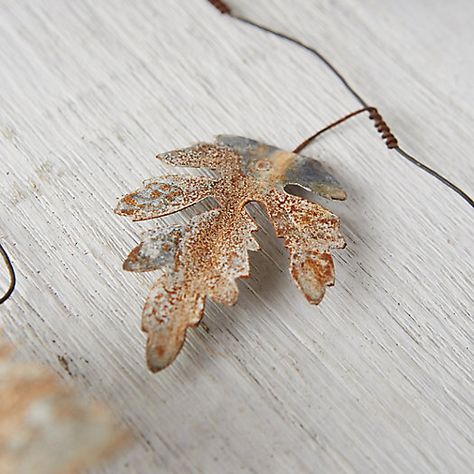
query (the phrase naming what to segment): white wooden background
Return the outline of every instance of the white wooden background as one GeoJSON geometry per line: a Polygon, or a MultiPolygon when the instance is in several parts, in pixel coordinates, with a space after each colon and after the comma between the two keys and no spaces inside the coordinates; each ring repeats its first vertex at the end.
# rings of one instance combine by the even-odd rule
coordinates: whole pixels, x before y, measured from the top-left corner
{"type": "MultiPolygon", "coordinates": [[[[290,149],[318,128],[358,106],[324,66],[300,48],[220,15],[203,0],[101,0],[4,0],[0,2],[0,236],[15,262],[19,282],[13,298],[0,308],[1,320],[9,338],[20,346],[20,358],[46,362],[89,395],[107,401],[136,434],[137,444],[99,473],[408,473],[471,473],[474,465],[473,302],[473,210],[451,191],[386,149],[366,118],[361,117],[320,140],[306,151],[326,163],[348,190],[349,199],[343,203],[323,202],[341,217],[348,247],[336,254],[337,283],[319,307],[309,306],[287,275],[287,255],[266,224],[258,239],[266,252],[252,255],[253,278],[241,282],[239,304],[231,309],[208,303],[203,326],[190,332],[185,347],[174,366],[154,376],[145,369],[140,311],[153,276],[122,273],[121,262],[147,224],[134,224],[111,213],[117,199],[147,178],[161,174],[166,168],[154,159],[156,153],[210,139],[217,133],[242,134],[290,149]]],[[[341,68],[364,97],[381,110],[405,147],[473,193],[474,55],[473,1],[351,0],[231,0],[236,12],[284,31],[320,48],[341,68]]],[[[184,212],[166,222],[187,220],[193,212],[184,212]]],[[[0,284],[6,284],[6,272],[2,267],[0,284]]]]}

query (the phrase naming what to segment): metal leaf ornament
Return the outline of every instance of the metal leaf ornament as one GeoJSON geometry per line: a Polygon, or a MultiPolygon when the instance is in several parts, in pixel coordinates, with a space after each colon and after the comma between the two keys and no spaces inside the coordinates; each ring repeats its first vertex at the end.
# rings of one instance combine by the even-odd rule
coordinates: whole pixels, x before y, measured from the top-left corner
{"type": "Polygon", "coordinates": [[[112,414],[104,405],[89,400],[72,387],[62,383],[57,374],[47,367],[34,362],[18,362],[12,355],[12,349],[3,338],[0,330],[0,474],[77,474],[100,463],[121,451],[130,440],[130,434],[123,429],[112,414]]]}
{"type": "Polygon", "coordinates": [[[211,196],[219,203],[217,208],[195,216],[187,225],[175,225],[146,232],[138,246],[133,249],[124,263],[124,270],[138,272],[160,270],[161,274],[151,290],[143,310],[142,328],[147,334],[147,363],[151,371],[156,372],[172,363],[183,345],[187,328],[197,326],[202,317],[207,296],[217,303],[232,305],[236,303],[238,295],[236,279],[249,276],[249,252],[260,249],[252,234],[258,227],[245,209],[246,204],[255,201],[263,207],[274,227],[277,236],[283,238],[289,252],[291,276],[311,304],[318,304],[324,296],[326,286],[334,285],[334,269],[330,249],[344,247],[345,243],[339,229],[339,218],[317,204],[285,192],[285,185],[295,184],[327,198],[345,200],[345,192],[336,180],[315,160],[243,137],[222,135],[217,137],[214,144],[201,143],[194,146],[161,154],[157,158],[170,165],[209,168],[218,172],[220,178],[169,175],[145,181],[144,186],[121,199],[116,209],[117,214],[128,216],[137,221],[161,217],[183,209],[211,196]]]}

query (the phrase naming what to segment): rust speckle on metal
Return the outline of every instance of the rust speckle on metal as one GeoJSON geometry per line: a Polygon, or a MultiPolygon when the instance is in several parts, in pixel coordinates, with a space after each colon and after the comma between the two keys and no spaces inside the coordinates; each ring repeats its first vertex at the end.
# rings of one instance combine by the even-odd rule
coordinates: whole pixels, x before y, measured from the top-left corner
{"type": "Polygon", "coordinates": [[[204,167],[219,171],[219,179],[200,176],[166,176],[146,181],[143,187],[124,197],[117,206],[116,212],[138,221],[164,216],[192,205],[208,197],[215,198],[219,207],[196,216],[186,225],[181,225],[145,232],[140,243],[130,254],[123,265],[126,270],[140,272],[161,269],[161,274],[151,289],[143,311],[142,328],[148,335],[147,348],[147,364],[153,372],[163,369],[175,359],[184,342],[187,328],[197,326],[202,317],[207,296],[219,304],[234,305],[239,294],[235,279],[249,277],[249,252],[260,249],[252,234],[258,228],[243,206],[254,200],[265,209],[275,229],[277,236],[283,238],[289,251],[291,275],[310,303],[316,304],[320,302],[327,286],[334,284],[334,268],[330,250],[334,248],[343,248],[345,244],[339,229],[339,219],[327,210],[315,203],[286,193],[284,187],[289,184],[295,184],[327,198],[343,199],[347,196],[339,183],[315,160],[245,138],[236,136],[218,136],[214,144],[201,143],[191,147],[158,155],[158,159],[175,166],[204,167]]]}

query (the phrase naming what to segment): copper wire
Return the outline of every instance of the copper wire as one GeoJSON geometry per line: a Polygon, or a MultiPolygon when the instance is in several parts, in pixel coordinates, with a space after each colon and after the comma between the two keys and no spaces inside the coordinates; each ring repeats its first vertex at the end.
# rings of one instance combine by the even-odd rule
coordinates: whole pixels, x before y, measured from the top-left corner
{"type": "Polygon", "coordinates": [[[208,0],[220,13],[225,14],[231,14],[231,10],[229,6],[224,2],[220,0],[208,0]]]}
{"type": "Polygon", "coordinates": [[[11,295],[13,293],[16,283],[16,278],[14,268],[12,263],[4,247],[0,243],[0,253],[2,256],[6,266],[8,270],[10,282],[8,287],[6,291],[2,297],[0,297],[0,304],[4,303],[11,295]]]}
{"type": "Polygon", "coordinates": [[[235,19],[278,37],[286,40],[298,46],[303,48],[316,56],[328,67],[363,108],[349,114],[318,131],[308,138],[295,148],[295,152],[303,150],[307,146],[316,138],[323,133],[333,128],[351,118],[365,111],[369,111],[369,119],[373,120],[376,128],[388,148],[394,150],[402,157],[437,179],[456,193],[467,202],[470,206],[474,208],[474,200],[458,186],[439,173],[417,159],[400,147],[397,139],[391,131],[388,125],[375,107],[371,107],[356,91],[337,68],[321,53],[316,49],[286,34],[277,31],[241,16],[234,14],[228,4],[220,0],[208,0],[214,7],[218,9],[221,13],[226,14],[235,19]]]}

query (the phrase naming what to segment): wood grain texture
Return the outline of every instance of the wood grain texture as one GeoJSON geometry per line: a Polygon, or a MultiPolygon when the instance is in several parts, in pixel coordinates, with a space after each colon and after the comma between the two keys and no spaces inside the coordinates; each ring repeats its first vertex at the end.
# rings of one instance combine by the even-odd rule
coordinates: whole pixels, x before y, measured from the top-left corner
{"type": "MultiPolygon", "coordinates": [[[[154,223],[130,223],[111,212],[118,198],[147,178],[171,171],[154,159],[155,154],[225,133],[240,134],[290,149],[312,132],[358,106],[333,75],[305,51],[220,15],[203,0],[123,1],[3,0],[0,4],[0,234],[15,263],[19,279],[15,295],[0,310],[7,335],[20,347],[22,359],[45,361],[96,398],[107,400],[137,435],[137,445],[100,473],[263,473],[311,472],[469,473],[474,463],[473,302],[473,212],[454,193],[387,150],[366,118],[361,117],[319,140],[306,152],[324,161],[350,194],[346,203],[321,202],[341,217],[348,247],[336,254],[336,283],[320,306],[310,306],[290,281],[286,252],[265,223],[258,240],[265,252],[252,255],[252,278],[241,282],[239,303],[231,309],[208,303],[203,325],[189,333],[187,344],[174,366],[155,376],[146,371],[143,354],[144,335],[139,330],[141,307],[154,276],[122,273],[121,263],[141,231],[154,223]],[[67,373],[57,357],[67,360],[67,373]]],[[[472,156],[474,58],[472,54],[474,4],[468,0],[419,2],[396,0],[343,1],[241,0],[232,2],[237,12],[294,35],[329,55],[366,99],[382,112],[403,146],[474,194],[474,167],[472,156]]],[[[196,210],[163,220],[184,223],[196,210]]],[[[7,281],[3,268],[0,283],[7,281]]]]}

